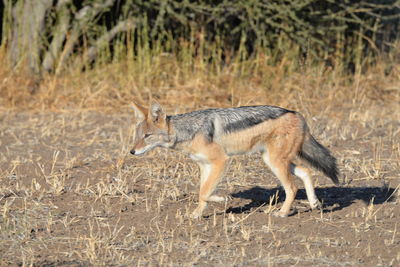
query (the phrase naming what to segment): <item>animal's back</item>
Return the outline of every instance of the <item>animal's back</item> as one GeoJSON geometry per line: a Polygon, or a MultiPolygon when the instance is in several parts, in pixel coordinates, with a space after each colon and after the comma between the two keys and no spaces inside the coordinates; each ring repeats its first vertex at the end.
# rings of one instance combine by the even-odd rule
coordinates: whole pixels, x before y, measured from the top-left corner
{"type": "Polygon", "coordinates": [[[210,141],[212,141],[215,133],[215,128],[218,127],[222,129],[224,133],[230,133],[252,127],[265,121],[275,119],[287,113],[293,113],[295,112],[280,107],[272,106],[241,106],[243,107],[225,108],[217,108],[193,111],[188,113],[169,116],[169,119],[178,133],[178,141],[184,141],[192,139],[197,133],[201,133],[210,141]],[[217,121],[221,125],[215,125],[217,121]]]}

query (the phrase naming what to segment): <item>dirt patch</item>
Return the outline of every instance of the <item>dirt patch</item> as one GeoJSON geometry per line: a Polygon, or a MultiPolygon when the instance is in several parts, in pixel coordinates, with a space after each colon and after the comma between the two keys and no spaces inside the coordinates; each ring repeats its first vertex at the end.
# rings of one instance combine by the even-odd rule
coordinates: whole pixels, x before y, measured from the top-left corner
{"type": "Polygon", "coordinates": [[[232,160],[230,167],[218,188],[219,195],[231,196],[225,203],[210,204],[201,220],[193,220],[187,217],[197,204],[198,172],[196,165],[186,156],[177,152],[159,149],[143,157],[129,156],[131,114],[106,114],[88,111],[55,113],[0,113],[0,265],[71,266],[103,265],[112,266],[152,265],[249,266],[265,265],[332,266],[398,266],[400,262],[400,211],[399,207],[400,133],[400,119],[391,109],[370,108],[368,117],[361,109],[335,112],[308,120],[315,136],[337,156],[342,176],[343,187],[335,187],[320,173],[314,172],[316,191],[324,206],[323,211],[310,211],[302,183],[295,203],[298,213],[288,218],[276,218],[270,213],[280,206],[284,196],[277,180],[265,166],[258,155],[237,157],[232,160]]]}

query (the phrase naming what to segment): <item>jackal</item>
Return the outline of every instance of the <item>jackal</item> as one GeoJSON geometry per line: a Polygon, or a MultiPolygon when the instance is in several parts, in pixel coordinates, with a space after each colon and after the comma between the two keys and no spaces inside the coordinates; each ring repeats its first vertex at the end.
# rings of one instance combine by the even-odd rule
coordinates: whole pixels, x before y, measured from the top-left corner
{"type": "Polygon", "coordinates": [[[264,161],[279,179],[283,186],[286,197],[280,210],[274,214],[283,218],[291,214],[291,207],[297,191],[292,174],[298,177],[303,181],[309,203],[312,209],[319,208],[321,204],[316,196],[309,171],[306,167],[296,165],[293,160],[297,157],[306,161],[315,168],[321,171],[332,180],[335,184],[339,184],[337,167],[335,157],[310,134],[309,129],[302,115],[297,112],[274,106],[247,106],[232,108],[219,108],[200,110],[178,115],[167,115],[159,103],[152,103],[148,109],[136,104],[132,104],[136,119],[134,145],[131,154],[140,155],[157,147],[162,147],[184,151],[199,165],[201,176],[200,183],[199,202],[197,207],[191,215],[195,218],[200,217],[208,201],[225,201],[223,197],[212,195],[215,188],[220,180],[230,156],[248,153],[260,152],[264,161]]]}

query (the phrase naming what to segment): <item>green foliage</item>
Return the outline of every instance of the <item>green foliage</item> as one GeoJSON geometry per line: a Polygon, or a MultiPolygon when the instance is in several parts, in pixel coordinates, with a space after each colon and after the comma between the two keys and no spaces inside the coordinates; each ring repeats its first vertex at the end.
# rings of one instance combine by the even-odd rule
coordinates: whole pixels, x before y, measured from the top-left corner
{"type": "Polygon", "coordinates": [[[149,28],[145,37],[137,31],[136,38],[144,38],[151,43],[161,42],[164,50],[174,53],[178,53],[190,42],[192,57],[202,56],[204,60],[213,62],[228,61],[232,56],[240,60],[244,60],[260,52],[267,55],[271,64],[276,64],[284,57],[297,58],[305,58],[318,61],[325,60],[329,64],[353,69],[371,61],[378,54],[383,51],[389,51],[393,43],[399,39],[400,17],[400,0],[382,0],[356,1],[346,0],[336,1],[308,0],[276,1],[241,0],[203,1],[152,0],[148,1],[127,1],[124,6],[127,15],[135,17],[140,27],[149,28]]]}
{"type": "MultiPolygon", "coordinates": [[[[162,53],[172,53],[178,58],[189,63],[195,60],[211,64],[216,70],[223,64],[244,61],[260,53],[266,55],[270,64],[275,64],[281,61],[283,57],[313,61],[325,61],[334,66],[358,67],[373,60],[375,56],[383,51],[388,52],[399,38],[400,18],[400,0],[285,0],[221,0],[217,1],[183,0],[109,0],[105,1],[91,0],[82,1],[60,0],[47,4],[52,6],[44,13],[45,29],[40,25],[34,29],[40,30],[40,44],[36,45],[38,51],[31,51],[44,62],[42,68],[49,72],[60,70],[69,56],[78,55],[83,61],[82,66],[90,67],[94,63],[106,63],[112,60],[120,60],[126,55],[142,60],[144,55],[151,56],[162,53]]],[[[30,20],[17,17],[24,16],[23,1],[19,1],[5,1],[5,8],[0,10],[4,13],[2,24],[3,28],[2,43],[8,43],[10,48],[15,47],[13,40],[24,35],[14,30],[30,20]],[[20,4],[21,13],[15,12],[20,4]]],[[[27,46],[19,44],[22,48],[27,46]]]]}

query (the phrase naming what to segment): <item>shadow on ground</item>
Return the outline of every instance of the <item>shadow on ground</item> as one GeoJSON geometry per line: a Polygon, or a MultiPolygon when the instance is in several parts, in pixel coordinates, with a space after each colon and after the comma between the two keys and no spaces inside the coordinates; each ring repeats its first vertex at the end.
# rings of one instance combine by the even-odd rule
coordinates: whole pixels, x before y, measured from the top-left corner
{"type": "MultiPolygon", "coordinates": [[[[329,187],[327,188],[320,188],[315,190],[318,197],[323,204],[323,212],[330,212],[340,210],[349,206],[356,201],[360,200],[367,204],[371,203],[376,204],[382,204],[385,202],[390,202],[394,200],[394,196],[395,188],[387,187],[329,187]]],[[[232,198],[248,199],[252,201],[244,206],[236,207],[231,207],[226,210],[227,213],[245,213],[255,208],[270,204],[271,199],[273,204],[283,202],[285,198],[285,194],[282,188],[278,187],[268,189],[260,187],[253,187],[253,188],[235,193],[231,194],[232,198]]],[[[299,189],[296,196],[296,200],[306,200],[307,197],[304,189],[299,189]]]]}

